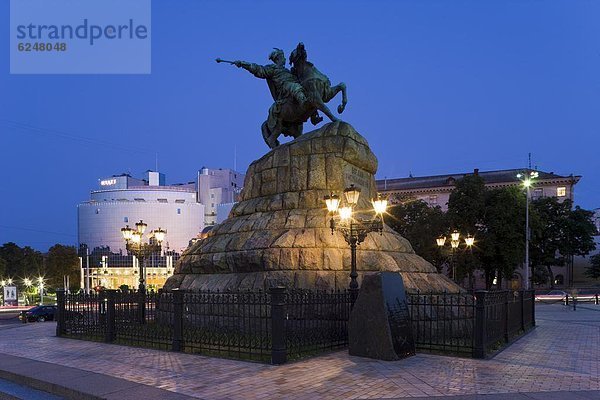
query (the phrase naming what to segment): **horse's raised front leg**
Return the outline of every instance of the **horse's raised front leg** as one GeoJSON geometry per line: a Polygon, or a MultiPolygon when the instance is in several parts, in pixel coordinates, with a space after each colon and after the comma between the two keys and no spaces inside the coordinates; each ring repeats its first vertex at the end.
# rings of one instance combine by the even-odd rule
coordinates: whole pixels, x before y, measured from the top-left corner
{"type": "Polygon", "coordinates": [[[320,101],[315,104],[315,105],[317,109],[321,111],[333,122],[339,121],[338,120],[338,118],[333,115],[333,114],[324,102],[320,101]]]}
{"type": "Polygon", "coordinates": [[[340,82],[339,84],[331,88],[334,90],[334,97],[340,90],[342,93],[342,103],[338,106],[337,111],[341,114],[344,110],[347,103],[347,92],[346,85],[344,82],[340,82]]]}

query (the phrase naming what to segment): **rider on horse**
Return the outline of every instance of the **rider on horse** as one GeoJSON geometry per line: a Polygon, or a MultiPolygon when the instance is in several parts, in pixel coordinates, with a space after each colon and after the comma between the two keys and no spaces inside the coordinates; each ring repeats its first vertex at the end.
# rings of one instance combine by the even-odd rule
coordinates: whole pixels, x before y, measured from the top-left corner
{"type": "MultiPolygon", "coordinates": [[[[263,66],[258,64],[241,61],[233,61],[234,65],[245,69],[257,77],[266,80],[274,101],[270,108],[268,113],[267,126],[270,132],[274,132],[281,129],[278,125],[282,119],[279,117],[283,104],[290,99],[295,100],[299,105],[303,105],[306,101],[306,97],[303,89],[298,80],[285,66],[286,59],[283,50],[275,48],[269,56],[269,60],[274,62],[263,66]]],[[[272,142],[274,138],[264,137],[265,140],[270,147],[274,147],[272,142]]]]}

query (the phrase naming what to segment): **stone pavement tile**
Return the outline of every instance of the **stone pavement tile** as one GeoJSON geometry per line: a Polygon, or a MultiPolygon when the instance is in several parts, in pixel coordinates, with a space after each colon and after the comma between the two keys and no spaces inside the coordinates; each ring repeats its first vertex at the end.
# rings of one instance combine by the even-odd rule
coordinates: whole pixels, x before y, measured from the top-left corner
{"type": "Polygon", "coordinates": [[[396,362],[386,362],[350,356],[344,351],[278,366],[212,358],[196,355],[168,352],[59,338],[54,337],[53,324],[30,324],[16,329],[19,334],[0,332],[0,353],[33,359],[91,372],[99,373],[175,393],[205,399],[283,398],[287,399],[392,398],[434,398],[463,396],[472,400],[476,398],[521,400],[524,393],[538,392],[542,395],[550,395],[549,391],[577,391],[577,396],[586,395],[585,390],[600,390],[600,334],[600,307],[590,310],[568,312],[550,307],[541,307],[537,313],[539,323],[536,329],[490,360],[478,360],[423,354],[396,362]]]}
{"type": "Polygon", "coordinates": [[[166,391],[149,386],[145,386],[138,383],[96,373],[8,355],[3,355],[0,359],[0,376],[27,386],[32,387],[72,399],[98,399],[102,398],[113,399],[147,399],[158,398],[166,400],[178,400],[189,399],[189,397],[166,391]]]}
{"type": "Polygon", "coordinates": [[[600,391],[557,391],[555,392],[549,392],[527,393],[522,393],[527,399],[540,400],[600,400],[600,391]]]}

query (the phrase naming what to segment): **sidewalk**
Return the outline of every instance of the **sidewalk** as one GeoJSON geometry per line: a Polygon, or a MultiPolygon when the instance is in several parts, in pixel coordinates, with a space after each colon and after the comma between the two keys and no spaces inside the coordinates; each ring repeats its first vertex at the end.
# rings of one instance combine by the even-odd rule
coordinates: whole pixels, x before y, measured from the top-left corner
{"type": "Polygon", "coordinates": [[[182,399],[191,397],[207,399],[249,399],[286,398],[291,399],[402,398],[413,397],[436,398],[501,400],[542,399],[600,399],[600,306],[578,306],[577,311],[567,311],[562,305],[541,305],[536,308],[538,327],[491,360],[475,360],[422,354],[397,362],[384,362],[350,356],[344,351],[280,366],[275,366],[68,339],[55,338],[53,323],[24,324],[11,329],[0,330],[0,378],[11,379],[5,375],[13,373],[12,379],[36,379],[64,392],[52,392],[68,398],[151,399],[182,399]],[[77,396],[68,395],[72,389],[77,396]]]}

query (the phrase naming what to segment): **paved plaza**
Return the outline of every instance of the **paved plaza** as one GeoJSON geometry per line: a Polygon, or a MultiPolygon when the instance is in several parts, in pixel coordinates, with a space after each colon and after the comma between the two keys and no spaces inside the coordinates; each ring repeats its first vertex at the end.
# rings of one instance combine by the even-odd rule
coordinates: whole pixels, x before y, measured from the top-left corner
{"type": "MultiPolygon", "coordinates": [[[[600,399],[600,306],[589,305],[579,306],[576,311],[558,304],[537,306],[537,328],[489,361],[421,354],[398,362],[385,362],[349,356],[345,350],[277,367],[268,365],[60,338],[54,336],[55,323],[16,324],[0,331],[0,371],[19,371],[19,363],[24,371],[29,363],[34,363],[41,370],[52,366],[57,371],[70,371],[64,384],[85,392],[95,380],[100,386],[111,380],[115,381],[96,395],[108,398],[113,391],[116,398],[127,398],[127,387],[155,389],[178,398],[227,399],[316,399],[363,399],[453,396],[468,399],[600,399]],[[77,372],[86,378],[78,385],[77,372]],[[18,365],[11,369],[11,363],[18,365]]],[[[40,378],[48,377],[51,372],[44,372],[40,378]]],[[[146,393],[145,399],[154,398],[146,393]]]]}

